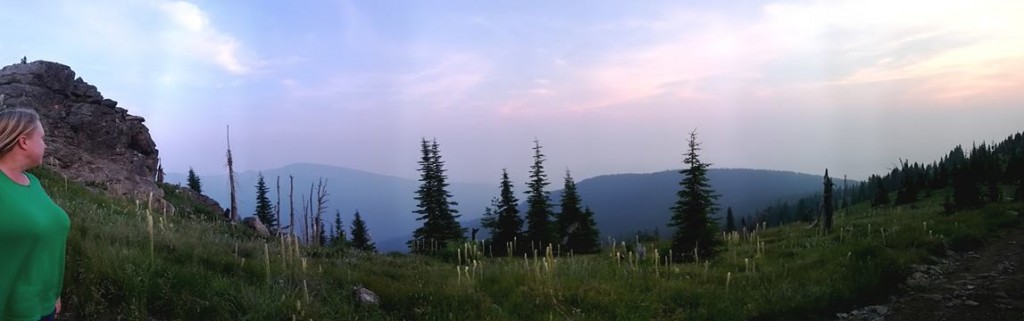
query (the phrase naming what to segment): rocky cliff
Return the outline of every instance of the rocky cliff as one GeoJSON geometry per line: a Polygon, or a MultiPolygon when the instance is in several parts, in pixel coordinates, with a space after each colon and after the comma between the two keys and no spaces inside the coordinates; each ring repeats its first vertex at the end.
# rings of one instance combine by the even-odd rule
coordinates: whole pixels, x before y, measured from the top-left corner
{"type": "Polygon", "coordinates": [[[34,109],[41,115],[43,125],[47,132],[46,141],[48,147],[44,164],[71,179],[102,189],[114,195],[146,200],[151,193],[157,199],[162,199],[163,193],[157,184],[159,169],[159,153],[142,117],[131,115],[115,101],[104,97],[95,86],[88,84],[69,67],[55,62],[37,61],[6,66],[0,70],[0,104],[4,107],[18,107],[34,109]]]}

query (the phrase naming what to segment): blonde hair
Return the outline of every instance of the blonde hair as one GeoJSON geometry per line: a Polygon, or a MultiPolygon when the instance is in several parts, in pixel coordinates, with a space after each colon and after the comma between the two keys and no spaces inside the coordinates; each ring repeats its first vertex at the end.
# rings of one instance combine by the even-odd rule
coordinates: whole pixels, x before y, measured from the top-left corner
{"type": "Polygon", "coordinates": [[[19,108],[6,108],[0,110],[0,157],[4,156],[12,150],[16,145],[19,137],[29,134],[34,130],[36,125],[40,119],[38,113],[31,109],[19,108]]]}

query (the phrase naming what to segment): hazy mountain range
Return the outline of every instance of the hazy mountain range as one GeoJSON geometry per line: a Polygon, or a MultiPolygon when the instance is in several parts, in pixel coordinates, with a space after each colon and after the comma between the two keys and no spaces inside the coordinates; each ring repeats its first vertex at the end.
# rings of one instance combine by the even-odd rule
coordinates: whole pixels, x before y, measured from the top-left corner
{"type": "MultiPolygon", "coordinates": [[[[355,211],[359,211],[367,223],[373,239],[381,251],[403,251],[412,231],[421,224],[412,212],[415,208],[414,192],[419,185],[418,181],[335,166],[301,163],[263,171],[272,204],[277,201],[276,188],[277,176],[281,177],[282,220],[288,225],[288,175],[294,176],[297,219],[301,218],[302,198],[310,194],[310,183],[323,176],[328,182],[328,224],[333,224],[335,211],[340,211],[346,231],[355,211]]],[[[641,174],[618,174],[598,176],[577,182],[577,186],[584,204],[592,209],[603,237],[627,238],[637,231],[658,229],[663,238],[672,234],[666,226],[670,216],[669,208],[674,204],[682,175],[676,169],[660,172],[641,174]]],[[[724,217],[725,208],[731,206],[738,220],[781,199],[795,199],[801,196],[820,191],[822,184],[821,176],[791,172],[745,169],[710,169],[709,174],[712,187],[720,196],[718,200],[724,217]]],[[[478,227],[483,210],[498,193],[498,184],[487,184],[450,182],[450,191],[458,205],[464,226],[469,228],[478,227]]],[[[242,217],[252,215],[255,207],[255,188],[258,172],[248,171],[236,175],[240,212],[242,217]]],[[[227,175],[203,175],[199,173],[205,194],[215,199],[224,206],[229,203],[227,175]]],[[[166,175],[166,182],[185,184],[186,174],[170,173],[166,175]]],[[[553,208],[557,212],[561,189],[550,192],[553,208]]],[[[521,202],[526,199],[522,192],[526,182],[514,182],[521,202]]],[[[561,187],[562,178],[552,179],[551,187],[561,187]]],[[[486,236],[484,230],[477,237],[486,236]]]]}

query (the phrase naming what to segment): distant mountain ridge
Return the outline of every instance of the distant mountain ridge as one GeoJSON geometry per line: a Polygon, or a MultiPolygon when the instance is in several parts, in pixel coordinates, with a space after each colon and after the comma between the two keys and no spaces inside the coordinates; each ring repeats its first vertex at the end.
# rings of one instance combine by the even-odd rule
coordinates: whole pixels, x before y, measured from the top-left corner
{"type": "MultiPolygon", "coordinates": [[[[303,197],[310,195],[310,183],[315,184],[319,177],[326,179],[328,192],[328,210],[325,214],[325,229],[329,232],[334,221],[335,211],[339,210],[347,234],[354,214],[358,210],[369,229],[372,239],[378,242],[378,248],[384,251],[401,250],[403,245],[389,247],[380,245],[379,240],[393,239],[411,233],[420,223],[416,221],[414,193],[420,183],[415,180],[379,174],[343,167],[305,163],[297,163],[278,168],[261,171],[270,192],[268,196],[273,204],[277,202],[277,177],[281,177],[281,215],[282,225],[288,225],[288,213],[289,175],[294,176],[294,193],[297,227],[301,225],[303,197]]],[[[478,219],[491,197],[491,186],[483,184],[450,182],[449,189],[458,205],[463,220],[478,219]]],[[[235,174],[240,217],[252,216],[255,208],[255,187],[259,171],[248,171],[235,174]]],[[[227,208],[230,198],[226,174],[212,175],[197,173],[201,178],[203,192],[227,208]]],[[[187,175],[178,173],[168,173],[164,181],[185,185],[187,175]]]]}
{"type": "MultiPolygon", "coordinates": [[[[600,176],[578,182],[577,187],[585,205],[590,206],[595,213],[595,219],[603,235],[619,238],[627,237],[641,230],[651,231],[657,228],[661,237],[668,237],[673,232],[667,227],[671,214],[670,209],[678,199],[679,184],[683,177],[677,169],[646,174],[621,174],[600,176]]],[[[819,192],[822,188],[822,177],[809,174],[771,170],[711,168],[708,173],[711,186],[718,195],[718,213],[715,217],[724,220],[726,209],[732,207],[737,224],[744,217],[752,216],[755,211],[783,199],[796,199],[811,193],[819,192]]],[[[560,199],[561,190],[551,193],[554,200],[560,199]]]]}
{"type": "MultiPolygon", "coordinates": [[[[406,251],[405,242],[421,223],[416,221],[414,192],[419,185],[419,181],[335,166],[303,163],[262,171],[270,191],[271,202],[276,203],[276,178],[281,176],[282,225],[288,225],[288,175],[295,176],[296,219],[301,219],[302,197],[310,194],[309,186],[320,176],[327,180],[329,196],[326,223],[329,232],[336,210],[340,210],[347,232],[354,212],[358,209],[368,224],[372,237],[382,251],[406,251]]],[[[602,237],[626,238],[641,230],[650,232],[657,228],[662,238],[671,235],[667,225],[682,176],[677,169],[658,172],[639,174],[611,174],[585,179],[576,184],[585,206],[589,206],[594,212],[602,237]]],[[[720,217],[724,217],[725,209],[732,206],[737,222],[743,217],[750,216],[756,209],[766,207],[780,200],[797,198],[821,191],[822,177],[815,175],[783,171],[746,169],[713,169],[708,170],[712,187],[719,195],[720,217]]],[[[479,228],[480,216],[492,198],[498,194],[497,184],[459,183],[453,182],[450,187],[464,226],[468,228],[479,228]]],[[[252,215],[255,207],[255,187],[258,171],[247,171],[237,174],[237,185],[241,217],[252,215]]],[[[204,175],[200,172],[204,193],[226,206],[229,200],[226,175],[204,175]]],[[[185,174],[171,173],[165,177],[167,182],[185,184],[185,174]]],[[[560,189],[550,192],[553,208],[556,212],[562,194],[560,189]]],[[[552,179],[552,187],[561,186],[561,179],[552,179]]],[[[517,189],[517,196],[522,201],[526,197],[517,189]]],[[[486,237],[485,230],[478,237],[486,237]]],[[[516,183],[520,189],[525,183],[516,183]]]]}
{"type": "MultiPolygon", "coordinates": [[[[682,175],[677,169],[658,172],[639,174],[614,174],[598,176],[577,182],[577,188],[584,206],[589,206],[595,213],[595,220],[601,233],[603,242],[608,236],[620,239],[629,238],[638,231],[653,232],[656,228],[661,237],[669,237],[672,232],[667,226],[671,214],[670,209],[676,201],[682,175]]],[[[723,219],[727,208],[732,207],[738,224],[742,217],[751,217],[758,208],[762,209],[781,200],[795,200],[807,195],[822,191],[822,176],[785,171],[746,169],[720,169],[714,168],[709,170],[709,178],[713,189],[718,193],[719,215],[723,219]]],[[[553,210],[557,212],[562,192],[560,189],[549,192],[553,210]]],[[[410,238],[411,231],[396,239],[382,240],[378,244],[400,244],[410,238]]],[[[480,219],[463,219],[465,228],[480,228],[480,219]]],[[[519,193],[521,215],[525,216],[525,196],[519,193]]],[[[552,179],[552,187],[562,186],[562,179],[552,179]]],[[[488,233],[482,228],[477,239],[487,238],[488,233]]],[[[496,196],[498,192],[496,185],[488,190],[496,196]]],[[[518,188],[524,184],[515,184],[518,188]]]]}

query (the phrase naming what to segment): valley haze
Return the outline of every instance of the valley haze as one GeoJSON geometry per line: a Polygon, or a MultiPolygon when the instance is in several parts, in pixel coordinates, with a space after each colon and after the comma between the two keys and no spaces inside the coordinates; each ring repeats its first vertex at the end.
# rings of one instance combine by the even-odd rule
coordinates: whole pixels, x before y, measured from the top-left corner
{"type": "MultiPolygon", "coordinates": [[[[288,225],[288,175],[295,176],[296,219],[301,219],[302,195],[309,195],[310,183],[322,177],[326,180],[329,194],[325,222],[329,231],[336,211],[340,211],[346,231],[357,209],[368,226],[372,237],[382,251],[407,251],[406,243],[414,229],[423,223],[416,222],[414,192],[420,183],[416,180],[377,174],[348,168],[308,163],[298,163],[279,168],[263,171],[271,202],[276,202],[276,177],[281,176],[282,225],[288,225]]],[[[628,239],[640,230],[651,234],[656,228],[662,237],[668,237],[672,231],[666,226],[682,175],[676,170],[639,174],[612,174],[576,180],[583,204],[592,208],[603,240],[609,238],[628,239]]],[[[797,198],[821,191],[821,176],[817,175],[767,170],[713,168],[709,173],[712,186],[719,194],[720,218],[728,206],[733,208],[737,221],[780,200],[794,202],[797,198]]],[[[480,219],[492,198],[499,195],[498,177],[490,184],[450,182],[449,190],[452,194],[463,225],[466,229],[480,228],[480,219]]],[[[242,217],[251,216],[255,207],[255,188],[258,172],[246,171],[236,175],[239,210],[242,217]]],[[[203,191],[227,208],[229,198],[226,174],[199,173],[203,191]]],[[[557,213],[564,176],[548,172],[550,184],[548,190],[553,207],[557,213]]],[[[185,185],[187,174],[170,173],[164,178],[167,182],[185,185]]],[[[513,182],[521,202],[525,200],[525,182],[513,182]]],[[[487,237],[488,231],[481,229],[478,239],[487,237]]],[[[850,186],[860,182],[850,180],[850,186]]]]}

